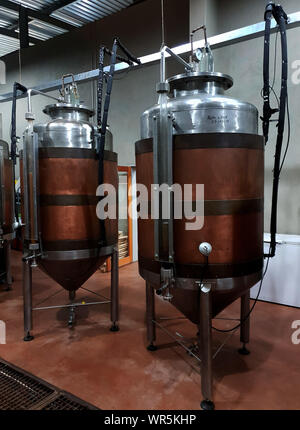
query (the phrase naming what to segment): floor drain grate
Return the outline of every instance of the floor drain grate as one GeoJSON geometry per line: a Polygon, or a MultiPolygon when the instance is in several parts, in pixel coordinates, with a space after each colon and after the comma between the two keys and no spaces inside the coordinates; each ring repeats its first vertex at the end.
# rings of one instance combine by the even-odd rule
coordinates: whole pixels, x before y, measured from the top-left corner
{"type": "Polygon", "coordinates": [[[1,359],[0,360],[0,410],[87,410],[95,410],[97,408],[66,392],[62,391],[48,383],[20,369],[1,359]]]}
{"type": "Polygon", "coordinates": [[[87,408],[82,404],[78,403],[78,401],[73,400],[69,398],[64,395],[60,395],[59,397],[48,404],[42,409],[47,410],[86,410],[87,408]]]}

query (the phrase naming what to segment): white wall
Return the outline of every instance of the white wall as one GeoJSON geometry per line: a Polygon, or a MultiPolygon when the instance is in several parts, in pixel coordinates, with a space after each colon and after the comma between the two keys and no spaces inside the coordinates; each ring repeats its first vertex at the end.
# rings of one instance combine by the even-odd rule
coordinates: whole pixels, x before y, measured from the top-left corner
{"type": "MultiPolygon", "coordinates": [[[[298,262],[300,261],[300,237],[292,235],[278,235],[277,238],[278,243],[275,257],[269,260],[268,268],[262,286],[259,298],[262,300],[296,307],[300,307],[300,290],[299,286],[300,280],[300,266],[298,262]]],[[[254,298],[257,296],[259,288],[259,284],[251,289],[251,297],[254,298]]],[[[268,242],[269,240],[268,235],[266,235],[265,252],[268,252],[269,246],[268,242]]],[[[264,264],[267,265],[267,259],[264,264]]]]}

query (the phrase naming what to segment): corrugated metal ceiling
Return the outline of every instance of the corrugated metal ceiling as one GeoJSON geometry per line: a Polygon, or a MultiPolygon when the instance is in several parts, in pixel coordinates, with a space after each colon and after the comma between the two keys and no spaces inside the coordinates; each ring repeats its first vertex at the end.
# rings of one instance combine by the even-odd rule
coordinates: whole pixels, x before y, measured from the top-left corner
{"type": "MultiPolygon", "coordinates": [[[[97,20],[114,13],[133,4],[135,0],[77,0],[68,4],[53,11],[49,16],[65,23],[71,25],[75,28],[97,20]]],[[[58,26],[36,19],[29,19],[29,36],[42,41],[46,40],[66,32],[67,30],[58,26]]],[[[58,0],[11,0],[12,3],[19,4],[25,7],[45,13],[50,9],[63,4],[58,0]]],[[[18,34],[18,12],[7,8],[0,5],[0,28],[14,31],[18,34]]],[[[0,34],[0,57],[19,49],[19,39],[0,34]]]]}

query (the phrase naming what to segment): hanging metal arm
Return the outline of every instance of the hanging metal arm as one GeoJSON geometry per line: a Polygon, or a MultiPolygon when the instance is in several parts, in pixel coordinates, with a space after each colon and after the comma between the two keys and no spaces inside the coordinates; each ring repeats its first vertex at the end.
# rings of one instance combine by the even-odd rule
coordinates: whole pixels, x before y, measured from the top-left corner
{"type": "MultiPolygon", "coordinates": [[[[97,136],[97,151],[99,159],[98,181],[99,185],[103,184],[104,172],[104,156],[105,140],[107,128],[108,115],[110,104],[110,99],[111,95],[116,62],[118,60],[126,63],[131,67],[134,63],[141,64],[140,60],[136,58],[123,46],[118,38],[115,38],[113,43],[112,52],[105,47],[101,47],[99,53],[99,69],[97,95],[97,125],[100,132],[100,138],[97,136]],[[103,86],[105,77],[104,68],[104,60],[105,54],[110,56],[111,58],[110,66],[108,75],[106,93],[103,112],[103,117],[102,114],[103,86]],[[117,55],[117,49],[120,48],[126,56],[126,58],[117,55]]],[[[106,234],[104,220],[100,220],[101,229],[102,231],[103,243],[106,243],[106,234]]]]}
{"type": "Polygon", "coordinates": [[[27,94],[27,88],[16,81],[13,86],[12,110],[11,119],[11,158],[13,162],[13,179],[14,207],[14,211],[16,223],[19,223],[19,216],[17,208],[16,200],[15,181],[16,173],[15,175],[15,170],[17,155],[17,145],[16,122],[16,110],[18,91],[22,94],[27,94]]]}
{"type": "Polygon", "coordinates": [[[192,72],[193,70],[193,66],[185,61],[183,58],[173,52],[168,46],[164,45],[161,49],[161,54],[160,73],[160,79],[161,83],[166,81],[166,69],[165,65],[166,61],[165,57],[165,51],[182,65],[184,66],[186,70],[192,72]]]}
{"type": "MultiPolygon", "coordinates": [[[[122,44],[118,38],[115,38],[113,43],[112,52],[105,47],[100,48],[99,61],[99,67],[98,90],[97,124],[99,129],[101,132],[98,150],[100,161],[103,161],[105,143],[105,139],[107,127],[108,114],[110,105],[110,101],[115,70],[115,67],[117,59],[126,63],[131,67],[134,63],[141,64],[140,60],[133,56],[122,44]],[[110,67],[108,75],[106,93],[103,112],[102,116],[102,99],[103,93],[104,71],[104,58],[105,54],[110,55],[111,57],[110,67]],[[126,56],[126,59],[117,55],[117,49],[120,48],[126,56]]],[[[102,162],[100,162],[99,179],[99,184],[103,184],[103,169],[102,162]]]]}

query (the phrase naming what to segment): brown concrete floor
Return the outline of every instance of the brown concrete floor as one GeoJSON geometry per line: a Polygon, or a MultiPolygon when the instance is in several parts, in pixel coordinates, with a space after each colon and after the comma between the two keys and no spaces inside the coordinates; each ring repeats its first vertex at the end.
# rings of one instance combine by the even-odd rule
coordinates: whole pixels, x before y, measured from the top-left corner
{"type": "MultiPolygon", "coordinates": [[[[179,347],[174,347],[169,337],[161,329],[157,332],[158,344],[163,346],[157,351],[151,353],[146,350],[146,334],[144,321],[145,305],[145,294],[144,281],[138,276],[136,263],[120,268],[120,333],[110,333],[109,309],[108,305],[80,308],[77,312],[77,326],[71,331],[67,326],[67,312],[63,310],[38,311],[34,313],[34,341],[27,343],[22,341],[23,331],[21,268],[21,253],[13,252],[12,270],[15,281],[11,292],[0,291],[0,319],[5,321],[7,326],[7,345],[0,345],[0,357],[103,409],[198,409],[201,398],[200,381],[197,364],[179,347]]],[[[214,398],[217,409],[300,409],[300,346],[291,343],[292,321],[300,318],[300,310],[259,301],[252,317],[250,356],[241,356],[236,352],[239,345],[239,333],[235,334],[214,361],[214,398]]],[[[57,291],[61,293],[49,300],[47,304],[61,304],[67,302],[67,293],[37,268],[34,272],[34,305],[57,291]]],[[[84,285],[89,289],[109,295],[109,275],[98,272],[84,285]]],[[[188,337],[195,336],[195,326],[186,320],[173,320],[163,324],[170,330],[188,337]]],[[[180,315],[172,306],[157,299],[157,317],[180,315]]],[[[228,308],[221,316],[237,317],[239,309],[238,302],[228,308]]],[[[225,335],[214,333],[214,348],[223,341],[225,335]]],[[[220,320],[214,323],[217,327],[229,328],[233,323],[220,320]]],[[[78,298],[95,300],[89,293],[79,290],[78,298]]]]}

